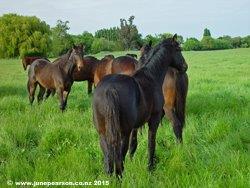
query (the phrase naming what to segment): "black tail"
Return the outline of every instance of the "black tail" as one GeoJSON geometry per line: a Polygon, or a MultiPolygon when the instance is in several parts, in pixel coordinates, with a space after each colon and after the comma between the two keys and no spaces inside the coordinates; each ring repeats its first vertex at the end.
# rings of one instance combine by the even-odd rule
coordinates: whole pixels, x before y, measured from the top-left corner
{"type": "Polygon", "coordinates": [[[180,122],[182,127],[184,127],[185,123],[185,116],[186,100],[188,89],[188,77],[186,73],[182,74],[178,73],[177,75],[176,84],[177,94],[175,105],[176,114],[180,122]]]}
{"type": "Polygon", "coordinates": [[[109,90],[106,94],[107,104],[105,121],[106,127],[106,136],[108,144],[108,150],[110,158],[110,160],[112,163],[112,168],[114,163],[115,163],[116,175],[121,175],[123,169],[121,151],[121,138],[120,119],[119,98],[117,91],[113,89],[114,90],[109,90]]]}

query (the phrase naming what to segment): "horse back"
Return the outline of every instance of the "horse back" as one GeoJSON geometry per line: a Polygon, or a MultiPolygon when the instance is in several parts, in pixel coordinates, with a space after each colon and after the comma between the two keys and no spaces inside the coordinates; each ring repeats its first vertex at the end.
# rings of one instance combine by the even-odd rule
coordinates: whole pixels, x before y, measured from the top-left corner
{"type": "Polygon", "coordinates": [[[112,63],[112,73],[124,74],[129,75],[131,76],[135,71],[136,66],[137,64],[137,60],[132,57],[128,56],[121,56],[116,58],[115,58],[112,63]]]}

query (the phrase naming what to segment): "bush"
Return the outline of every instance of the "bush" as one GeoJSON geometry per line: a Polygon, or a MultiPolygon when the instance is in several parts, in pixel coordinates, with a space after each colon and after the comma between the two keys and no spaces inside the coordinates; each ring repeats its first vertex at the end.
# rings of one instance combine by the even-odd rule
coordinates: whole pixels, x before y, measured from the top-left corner
{"type": "Polygon", "coordinates": [[[91,52],[95,54],[96,53],[98,53],[102,51],[111,51],[120,50],[119,44],[113,41],[110,41],[104,38],[95,38],[91,46],[91,52]]]}
{"type": "Polygon", "coordinates": [[[27,16],[22,16],[15,14],[6,14],[0,17],[0,58],[6,58],[22,56],[29,51],[34,51],[42,53],[46,55],[51,50],[50,27],[45,22],[34,16],[33,17],[27,16]]]}
{"type": "Polygon", "coordinates": [[[201,49],[204,50],[214,50],[216,49],[215,45],[216,47],[216,43],[215,39],[211,38],[213,37],[208,36],[204,36],[201,41],[201,49]]]}
{"type": "Polygon", "coordinates": [[[183,45],[183,49],[187,51],[191,51],[192,50],[196,51],[197,50],[201,50],[202,46],[201,47],[201,42],[195,38],[190,38],[188,39],[187,39],[185,43],[183,45]]]}
{"type": "Polygon", "coordinates": [[[223,49],[229,49],[233,48],[233,47],[230,41],[229,40],[221,39],[215,39],[215,44],[214,49],[218,50],[223,49]]]}

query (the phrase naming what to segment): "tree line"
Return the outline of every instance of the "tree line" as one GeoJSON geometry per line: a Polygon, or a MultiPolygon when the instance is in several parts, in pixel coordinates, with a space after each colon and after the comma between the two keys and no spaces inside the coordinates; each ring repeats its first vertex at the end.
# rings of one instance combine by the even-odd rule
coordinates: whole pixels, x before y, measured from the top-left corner
{"type": "MultiPolygon", "coordinates": [[[[140,34],[134,22],[135,17],[131,16],[127,19],[120,19],[120,25],[115,27],[102,29],[98,30],[93,34],[89,32],[85,31],[82,34],[76,35],[69,34],[69,22],[58,20],[55,27],[51,27],[45,22],[34,16],[25,16],[14,14],[6,14],[0,17],[0,58],[5,58],[22,57],[29,54],[37,54],[52,57],[57,57],[64,53],[75,43],[84,43],[86,52],[94,54],[103,51],[137,50],[145,43],[152,41],[153,45],[161,41],[161,40],[173,36],[169,33],[165,33],[157,35],[148,35],[144,37],[140,34]]],[[[200,41],[195,38],[188,38],[185,40],[179,34],[178,39],[184,50],[212,50],[236,48],[246,48],[250,47],[250,35],[245,37],[236,37],[224,36],[217,38],[212,38],[210,31],[206,28],[200,41]]]]}

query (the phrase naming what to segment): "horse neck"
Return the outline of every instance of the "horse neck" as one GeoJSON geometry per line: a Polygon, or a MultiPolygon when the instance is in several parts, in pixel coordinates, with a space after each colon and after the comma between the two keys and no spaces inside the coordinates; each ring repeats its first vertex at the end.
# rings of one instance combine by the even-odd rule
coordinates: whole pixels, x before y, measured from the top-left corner
{"type": "Polygon", "coordinates": [[[71,77],[73,74],[73,73],[75,66],[73,57],[70,56],[70,57],[66,63],[66,65],[64,69],[65,73],[69,76],[71,77]]]}
{"type": "Polygon", "coordinates": [[[134,75],[134,77],[137,81],[137,82],[142,84],[143,85],[147,85],[158,84],[161,86],[162,86],[169,64],[169,59],[164,57],[166,56],[162,53],[162,55],[156,59],[153,59],[149,61],[150,62],[144,64],[143,68],[139,69],[134,75]]]}
{"type": "Polygon", "coordinates": [[[57,62],[61,70],[63,70],[64,73],[69,76],[72,76],[74,68],[75,68],[74,61],[73,57],[69,54],[66,54],[62,56],[60,61],[57,62]]]}

